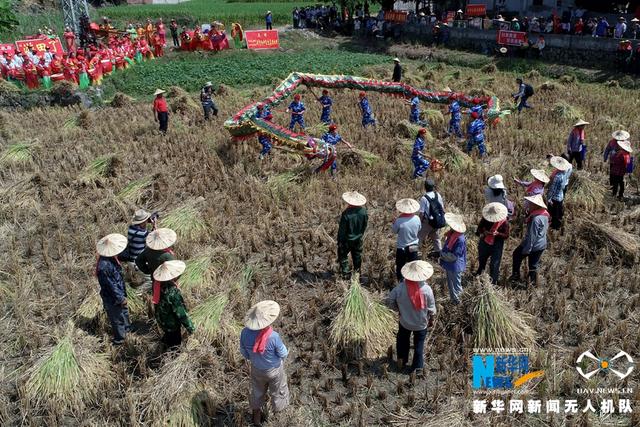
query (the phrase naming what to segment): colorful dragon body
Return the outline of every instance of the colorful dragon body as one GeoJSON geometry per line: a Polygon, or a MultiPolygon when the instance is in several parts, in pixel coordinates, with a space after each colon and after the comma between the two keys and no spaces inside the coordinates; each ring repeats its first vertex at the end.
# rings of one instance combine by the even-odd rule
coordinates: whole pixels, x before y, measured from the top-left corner
{"type": "MultiPolygon", "coordinates": [[[[433,91],[418,89],[404,83],[382,81],[352,76],[311,74],[294,72],[278,85],[270,96],[262,100],[246,106],[225,122],[224,126],[235,140],[241,140],[253,137],[258,133],[267,135],[278,144],[285,145],[306,154],[322,148],[326,144],[322,140],[303,134],[294,133],[275,123],[256,118],[257,105],[261,103],[268,108],[275,107],[286,99],[300,86],[317,87],[331,89],[346,89],[364,91],[372,91],[398,97],[409,98],[417,96],[424,102],[443,104],[449,104],[451,92],[433,91]]],[[[498,97],[480,97],[481,102],[488,107],[487,119],[491,122],[498,120],[505,112],[500,111],[498,97]]],[[[465,107],[471,107],[473,97],[458,92],[458,102],[465,107]]]]}

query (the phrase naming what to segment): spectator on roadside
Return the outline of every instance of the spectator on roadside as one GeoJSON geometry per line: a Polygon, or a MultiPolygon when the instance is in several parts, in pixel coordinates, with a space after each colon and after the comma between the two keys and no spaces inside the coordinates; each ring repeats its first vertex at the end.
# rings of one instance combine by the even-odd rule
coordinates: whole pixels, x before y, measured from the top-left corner
{"type": "Polygon", "coordinates": [[[574,27],[574,34],[577,35],[583,35],[584,25],[582,18],[579,18],[574,27]]]}
{"type": "Polygon", "coordinates": [[[587,21],[586,26],[586,30],[585,34],[588,35],[592,35],[590,36],[595,37],[595,33],[597,24],[597,21],[593,18],[591,18],[587,21]]]}
{"type": "Polygon", "coordinates": [[[598,37],[606,37],[610,26],[605,17],[600,17],[599,20],[598,24],[596,25],[595,36],[598,37]]]}
{"type": "Polygon", "coordinates": [[[527,17],[525,17],[522,22],[521,25],[521,31],[525,32],[529,32],[530,26],[529,18],[527,17]]]}
{"type": "Polygon", "coordinates": [[[532,20],[530,27],[530,31],[534,33],[538,33],[541,32],[540,24],[538,19],[534,17],[532,20]]]}
{"type": "Polygon", "coordinates": [[[631,38],[635,40],[640,34],[640,20],[637,18],[633,18],[631,21],[631,38]]]}
{"type": "Polygon", "coordinates": [[[272,30],[272,24],[273,20],[272,13],[271,11],[267,11],[267,13],[265,17],[266,30],[272,30]]]}
{"type": "Polygon", "coordinates": [[[511,29],[514,31],[520,31],[520,25],[519,21],[515,16],[512,20],[511,29]]]}
{"type": "Polygon", "coordinates": [[[297,7],[293,10],[292,14],[293,28],[295,29],[299,28],[299,11],[297,7]]]}
{"type": "Polygon", "coordinates": [[[619,17],[614,32],[614,38],[623,38],[625,33],[627,29],[626,19],[623,17],[619,17]]]}
{"type": "Polygon", "coordinates": [[[531,46],[536,50],[538,58],[542,57],[542,54],[544,49],[546,45],[544,37],[542,34],[540,34],[537,41],[531,46]]]}
{"type": "Polygon", "coordinates": [[[549,34],[554,32],[554,24],[553,19],[551,19],[546,22],[544,32],[549,34]]]}

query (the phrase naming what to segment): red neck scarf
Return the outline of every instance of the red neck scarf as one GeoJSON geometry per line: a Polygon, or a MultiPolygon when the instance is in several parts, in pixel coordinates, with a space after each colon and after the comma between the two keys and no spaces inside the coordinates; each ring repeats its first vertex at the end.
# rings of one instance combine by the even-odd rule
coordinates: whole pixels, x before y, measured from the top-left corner
{"type": "Polygon", "coordinates": [[[534,179],[532,183],[527,186],[525,191],[528,196],[531,196],[537,194],[537,191],[544,188],[544,184],[540,181],[536,179],[534,179]]]}
{"type": "Polygon", "coordinates": [[[577,127],[573,129],[573,132],[579,139],[584,140],[585,138],[585,129],[583,128],[577,128],[577,127]]]}
{"type": "Polygon", "coordinates": [[[426,304],[424,296],[420,290],[420,282],[410,281],[412,280],[405,279],[405,283],[407,287],[408,296],[415,310],[422,310],[426,308],[426,304]]]}
{"type": "MultiPolygon", "coordinates": [[[[100,257],[98,254],[96,261],[96,266],[94,272],[94,274],[97,278],[98,274],[98,267],[101,255],[100,257]]],[[[111,257],[114,259],[118,266],[121,266],[121,263],[117,256],[113,256],[115,257],[111,257]]]]}
{"type": "Polygon", "coordinates": [[[524,222],[528,224],[535,216],[542,215],[547,216],[545,217],[550,218],[550,215],[546,209],[542,208],[538,208],[530,212],[530,213],[524,222]]]}
{"type": "Polygon", "coordinates": [[[448,250],[452,250],[456,243],[458,239],[464,233],[460,233],[453,230],[451,230],[447,233],[446,238],[446,245],[448,249],[448,250]]]}
{"type": "Polygon", "coordinates": [[[265,351],[267,342],[273,331],[272,327],[270,326],[261,330],[255,340],[253,348],[253,352],[256,353],[263,354],[265,351]]]}
{"type": "MultiPolygon", "coordinates": [[[[153,282],[153,290],[152,303],[154,304],[158,304],[160,300],[161,290],[161,282],[158,281],[154,279],[153,282]]],[[[164,253],[168,253],[172,255],[175,255],[172,249],[171,248],[167,248],[162,251],[164,253]]],[[[173,280],[174,284],[178,286],[177,280],[173,280]]],[[[153,276],[153,271],[152,274],[153,276]]]]}
{"type": "Polygon", "coordinates": [[[493,233],[497,232],[498,229],[505,223],[506,223],[506,219],[501,221],[500,221],[493,223],[493,224],[490,230],[490,234],[486,235],[484,239],[485,242],[490,245],[493,245],[495,241],[495,237],[496,237],[493,233]]]}
{"type": "Polygon", "coordinates": [[[416,214],[410,213],[402,213],[398,216],[403,217],[412,217],[416,214]]]}

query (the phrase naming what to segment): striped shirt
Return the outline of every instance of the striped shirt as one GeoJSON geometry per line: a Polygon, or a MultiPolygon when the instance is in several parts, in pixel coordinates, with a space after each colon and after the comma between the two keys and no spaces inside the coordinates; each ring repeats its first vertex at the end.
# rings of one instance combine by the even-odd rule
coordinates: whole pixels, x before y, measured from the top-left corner
{"type": "Polygon", "coordinates": [[[141,228],[136,225],[130,225],[128,229],[128,243],[127,250],[129,257],[131,261],[135,261],[138,255],[145,249],[146,245],[146,238],[149,232],[146,228],[141,228]]]}

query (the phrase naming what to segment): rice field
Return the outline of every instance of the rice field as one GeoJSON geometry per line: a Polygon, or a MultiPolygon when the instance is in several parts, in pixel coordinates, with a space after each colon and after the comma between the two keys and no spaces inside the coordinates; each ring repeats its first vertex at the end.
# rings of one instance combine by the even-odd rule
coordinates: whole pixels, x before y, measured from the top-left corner
{"type": "MultiPolygon", "coordinates": [[[[640,356],[640,264],[636,261],[640,228],[638,174],[628,179],[626,204],[615,201],[608,192],[607,167],[599,156],[614,126],[624,126],[634,137],[640,134],[637,93],[623,88],[558,80],[534,74],[528,80],[536,87],[532,110],[506,117],[498,126],[488,129],[489,163],[463,153],[461,142],[443,137],[441,106],[423,106],[432,125],[426,152],[444,166],[434,177],[448,209],[463,214],[468,227],[468,268],[463,280],[467,297],[460,308],[450,306],[444,271],[436,266],[432,280],[438,314],[426,344],[425,376],[407,376],[396,371],[393,359],[395,317],[379,304],[395,282],[395,240],[390,230],[397,199],[422,195],[422,183],[411,181],[411,128],[402,124],[410,110],[397,99],[372,93],[369,99],[380,126],[362,130],[354,91],[334,93],[334,117],[344,138],[356,146],[355,154],[339,148],[338,179],[311,174],[312,166],[300,155],[275,149],[269,159],[259,162],[257,139],[233,143],[222,126],[224,120],[253,100],[266,96],[269,90],[263,83],[230,85],[217,99],[220,117],[205,123],[198,108],[174,110],[166,137],[159,136],[147,101],[131,100],[84,113],[80,108],[45,108],[22,111],[0,111],[0,232],[0,248],[6,255],[0,261],[0,425],[249,425],[249,376],[237,351],[237,338],[246,310],[258,300],[273,299],[281,304],[281,315],[274,325],[292,354],[286,363],[293,404],[283,415],[270,414],[265,426],[349,425],[432,426],[513,426],[522,420],[509,414],[472,414],[470,354],[474,345],[512,344],[535,347],[534,363],[546,372],[527,393],[566,398],[581,384],[574,367],[576,356],[587,349],[601,355],[615,347],[640,356]],[[188,262],[181,289],[197,329],[177,353],[163,353],[145,293],[129,287],[131,319],[136,328],[120,349],[109,345],[110,328],[102,312],[94,272],[96,240],[110,232],[125,233],[135,207],[159,212],[161,225],[177,230],[176,256],[188,262]],[[531,167],[544,167],[545,154],[562,152],[573,122],[572,111],[594,124],[587,128],[588,155],[585,172],[576,173],[566,198],[566,230],[550,235],[550,247],[542,257],[540,288],[514,289],[506,286],[513,252],[523,235],[523,192],[511,179],[524,178],[531,167]],[[486,178],[500,172],[517,207],[511,236],[506,243],[498,289],[470,277],[477,264],[475,228],[480,216],[486,178]],[[369,225],[365,240],[362,276],[367,284],[345,283],[336,275],[336,238],[342,191],[357,190],[368,197],[369,225]],[[542,85],[553,86],[553,90],[536,90],[542,85]]],[[[402,58],[415,85],[449,86],[456,91],[491,90],[507,105],[515,86],[515,74],[490,69],[490,80],[472,68],[402,58]]],[[[638,410],[629,416],[585,414],[527,417],[527,425],[639,425],[638,410]]],[[[319,122],[320,108],[303,87],[309,125],[319,122]]],[[[169,105],[197,101],[197,93],[183,91],[168,97],[169,105]]],[[[361,73],[380,77],[389,70],[373,63],[361,73]]],[[[636,373],[623,382],[625,387],[639,388],[636,373]]],[[[275,111],[275,120],[282,125],[289,117],[275,111]]],[[[580,404],[596,395],[580,395],[580,404]]],[[[380,54],[378,65],[389,58],[380,54]]]]}

